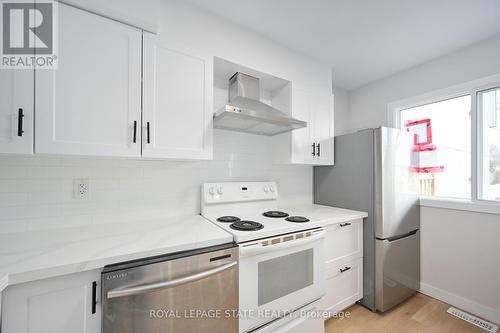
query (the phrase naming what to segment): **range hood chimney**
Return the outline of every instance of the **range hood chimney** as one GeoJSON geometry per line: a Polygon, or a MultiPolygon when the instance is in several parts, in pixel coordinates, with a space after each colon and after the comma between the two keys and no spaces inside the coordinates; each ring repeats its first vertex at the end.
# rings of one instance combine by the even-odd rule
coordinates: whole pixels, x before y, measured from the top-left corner
{"type": "Polygon", "coordinates": [[[246,74],[237,72],[230,78],[229,97],[229,102],[220,110],[214,114],[214,127],[216,128],[271,136],[307,126],[307,122],[295,119],[280,111],[260,101],[260,86],[259,79],[246,74]]]}

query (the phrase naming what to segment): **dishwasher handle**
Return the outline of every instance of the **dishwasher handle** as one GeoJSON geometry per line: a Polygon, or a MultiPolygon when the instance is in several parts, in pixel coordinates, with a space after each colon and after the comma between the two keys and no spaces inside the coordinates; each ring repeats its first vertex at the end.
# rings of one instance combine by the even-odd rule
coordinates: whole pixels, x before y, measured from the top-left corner
{"type": "Polygon", "coordinates": [[[107,292],[107,298],[110,299],[129,296],[150,292],[157,291],[155,290],[170,288],[203,279],[208,277],[222,272],[237,265],[238,263],[236,260],[227,264],[216,267],[216,268],[200,272],[195,274],[182,277],[176,279],[158,282],[156,283],[140,285],[124,288],[119,288],[113,289],[107,292]]]}

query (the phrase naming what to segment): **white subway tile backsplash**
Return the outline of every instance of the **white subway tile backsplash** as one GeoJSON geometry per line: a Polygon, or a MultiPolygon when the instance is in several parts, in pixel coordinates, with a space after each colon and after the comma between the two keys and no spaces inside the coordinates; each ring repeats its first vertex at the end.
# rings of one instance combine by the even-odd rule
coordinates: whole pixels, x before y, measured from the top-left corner
{"type": "Polygon", "coordinates": [[[202,182],[217,181],[250,181],[277,180],[280,191],[280,199],[287,204],[312,202],[312,167],[296,165],[273,165],[269,137],[216,130],[214,136],[214,161],[169,161],[130,159],[45,156],[0,156],[0,233],[111,223],[161,217],[195,214],[200,212],[200,186],[202,182]],[[90,183],[90,196],[88,200],[73,200],[73,180],[77,178],[88,178],[90,183]]]}

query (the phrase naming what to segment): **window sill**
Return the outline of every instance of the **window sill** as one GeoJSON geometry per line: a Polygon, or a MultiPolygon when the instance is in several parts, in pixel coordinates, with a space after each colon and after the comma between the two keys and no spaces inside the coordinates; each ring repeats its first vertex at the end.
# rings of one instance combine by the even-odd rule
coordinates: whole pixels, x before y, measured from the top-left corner
{"type": "Polygon", "coordinates": [[[430,197],[420,197],[420,206],[427,207],[457,210],[474,212],[490,214],[496,214],[500,215],[500,202],[477,201],[473,201],[464,199],[440,198],[430,197]]]}

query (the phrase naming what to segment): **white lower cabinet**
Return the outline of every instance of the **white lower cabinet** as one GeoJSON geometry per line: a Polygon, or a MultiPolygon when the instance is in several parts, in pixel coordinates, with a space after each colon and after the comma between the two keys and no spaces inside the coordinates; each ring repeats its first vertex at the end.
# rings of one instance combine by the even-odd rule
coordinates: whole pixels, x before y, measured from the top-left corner
{"type": "Polygon", "coordinates": [[[349,261],[337,266],[332,267],[327,270],[325,274],[326,280],[326,294],[323,300],[324,308],[323,310],[333,313],[344,310],[345,309],[363,297],[363,258],[359,258],[352,261],[349,261]]]}
{"type": "Polygon", "coordinates": [[[2,302],[1,333],[96,333],[101,333],[100,270],[85,272],[47,279],[11,286],[2,292],[2,302]],[[93,282],[96,282],[96,298],[95,309],[93,309],[93,282]]]}
{"type": "Polygon", "coordinates": [[[350,221],[334,224],[326,227],[325,252],[325,260],[327,265],[334,266],[342,262],[351,260],[363,257],[363,219],[350,221]]]}
{"type": "Polygon", "coordinates": [[[363,297],[363,219],[348,221],[331,225],[326,227],[325,252],[325,276],[326,294],[321,301],[320,307],[322,311],[327,311],[331,314],[345,309],[363,297]]]}

